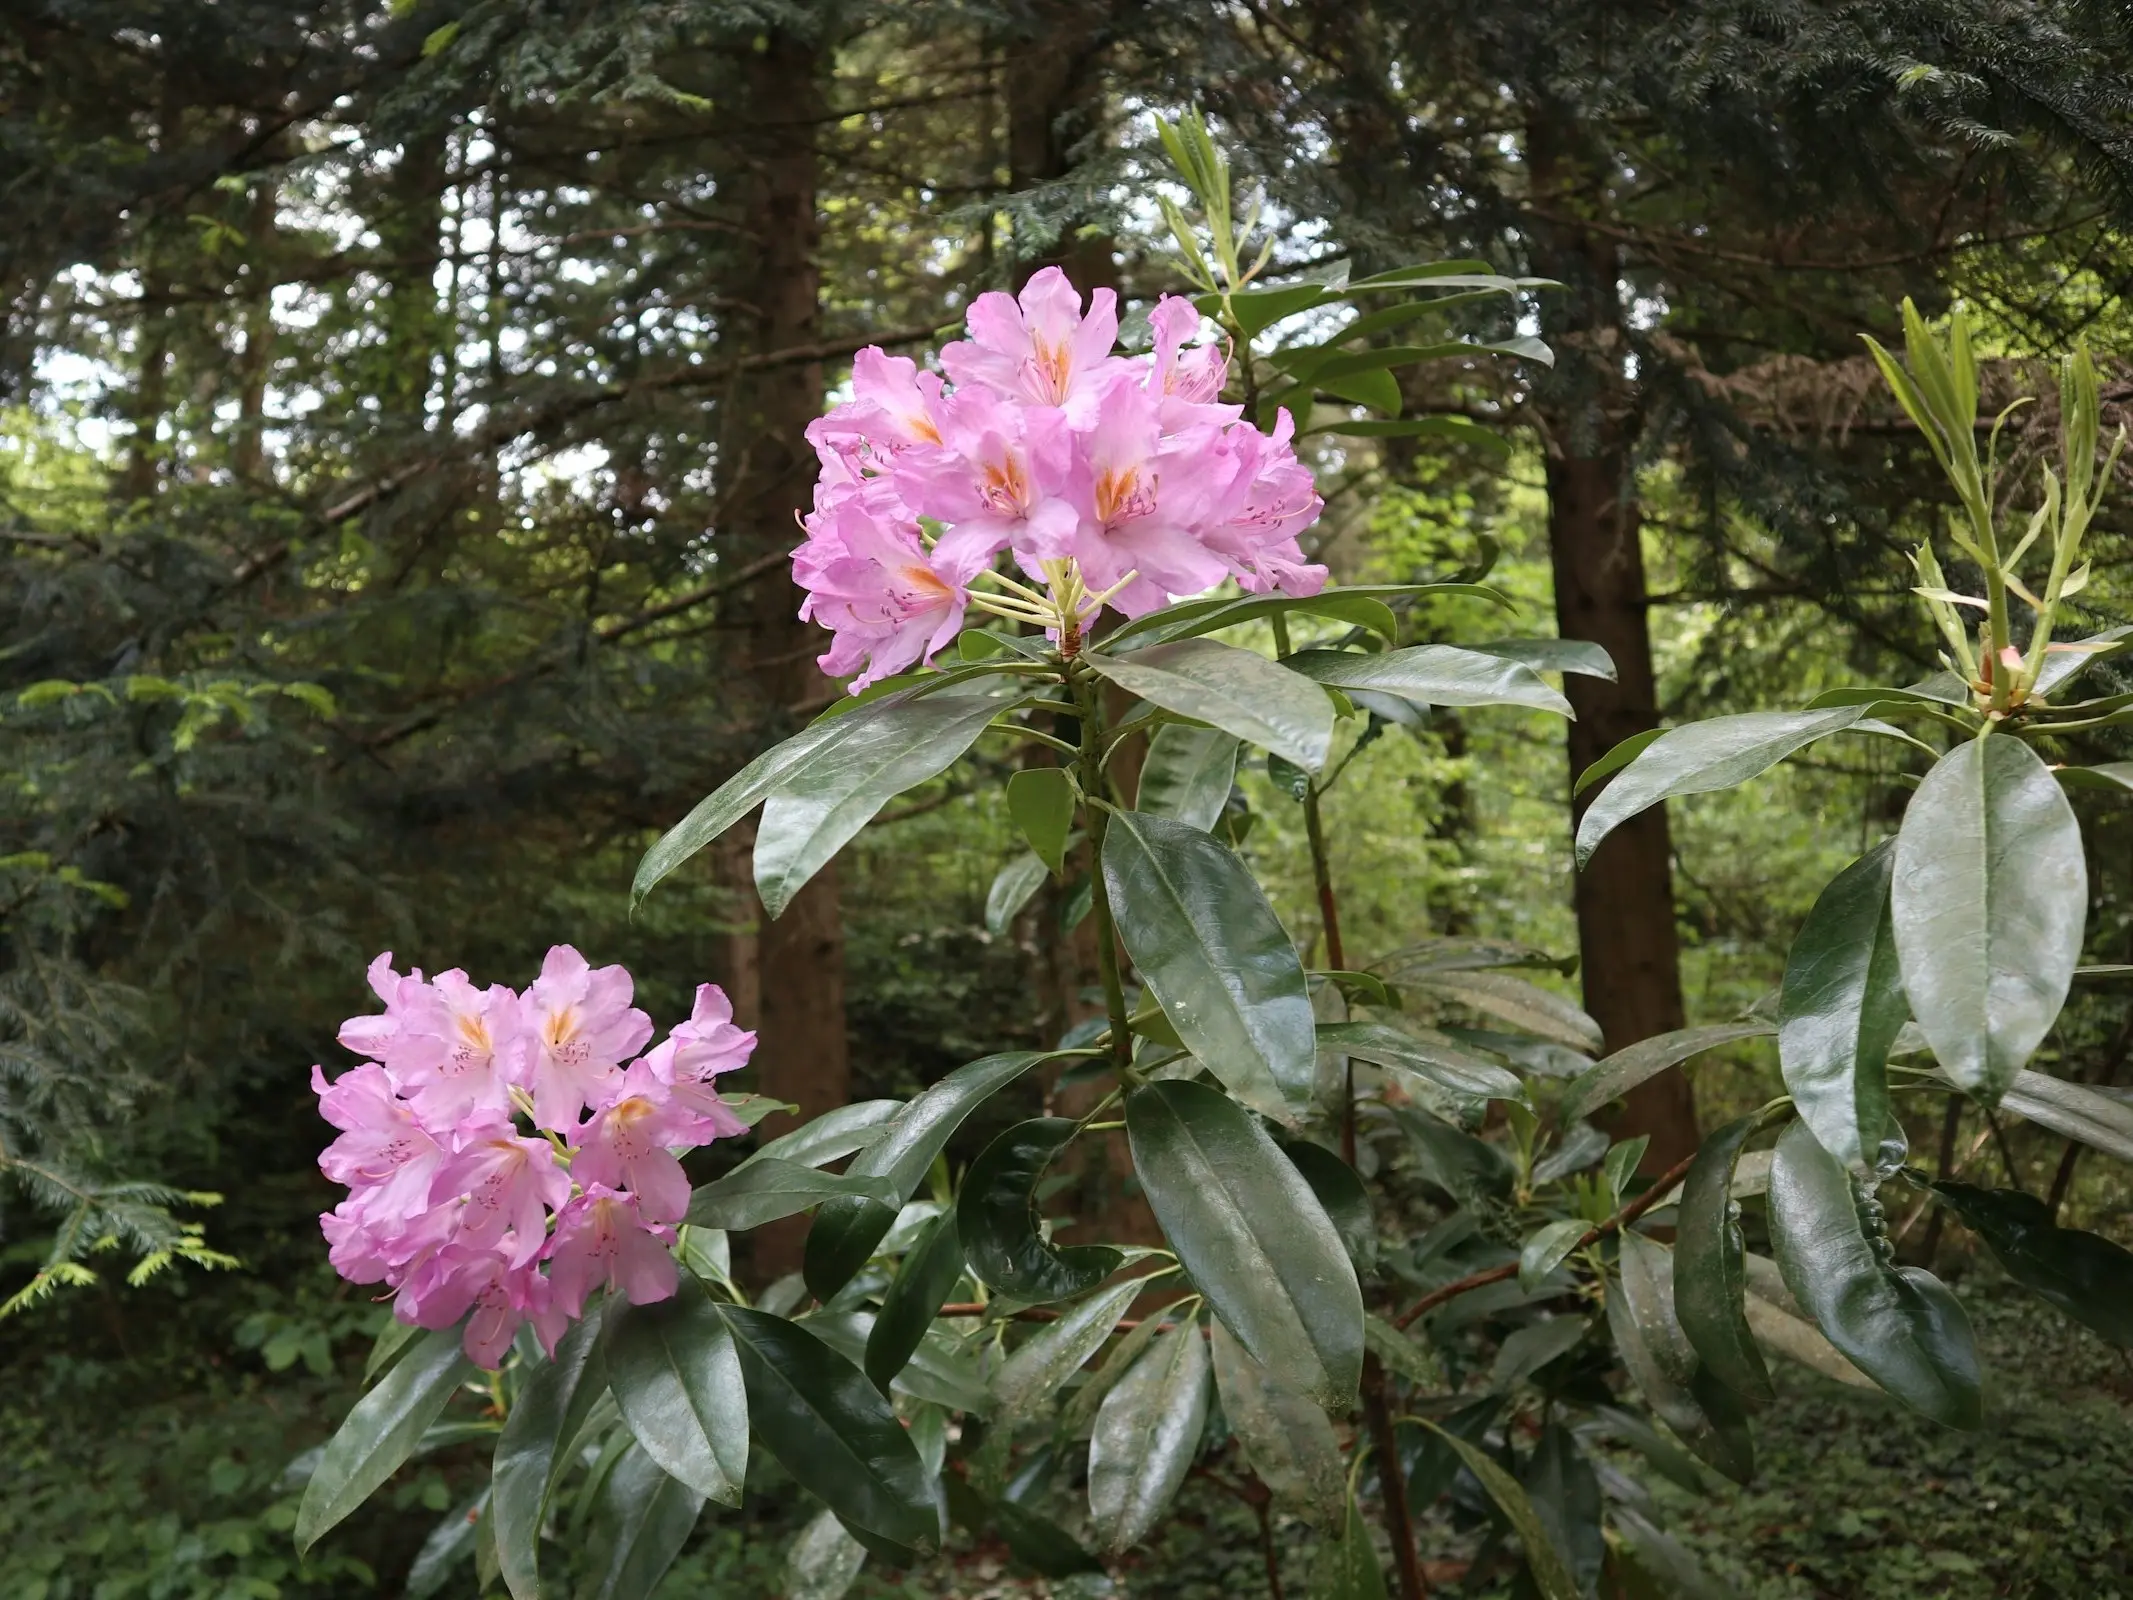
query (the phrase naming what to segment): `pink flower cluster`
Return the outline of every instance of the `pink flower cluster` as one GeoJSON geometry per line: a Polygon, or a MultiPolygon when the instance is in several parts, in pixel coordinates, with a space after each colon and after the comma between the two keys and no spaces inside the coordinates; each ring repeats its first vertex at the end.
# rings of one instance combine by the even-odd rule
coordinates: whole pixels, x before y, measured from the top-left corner
{"type": "Polygon", "coordinates": [[[748,1061],[756,1036],[732,1025],[729,1000],[714,984],[698,988],[691,1018],[643,1056],[654,1025],[632,1002],[633,979],[620,965],[595,969],[572,947],[556,946],[523,994],[501,985],[478,988],[457,968],[432,979],[394,972],[389,951],[373,961],[367,977],[386,1010],[346,1021],[340,1043],[367,1059],[329,1084],[316,1065],[312,1079],[323,1116],[342,1132],[319,1158],[324,1175],[352,1191],[322,1222],[334,1268],[352,1282],[390,1285],[401,1321],[441,1329],[465,1320],[464,1349],[477,1363],[494,1368],[526,1321],[549,1350],[599,1286],[642,1304],[671,1296],[677,1283],[673,1227],[686,1213],[691,1191],[675,1151],[745,1131],[712,1081],[748,1061]]]}
{"type": "Polygon", "coordinates": [[[1074,559],[1093,593],[1122,584],[1110,602],[1130,617],[1233,577],[1249,592],[1318,593],[1327,571],[1305,561],[1297,536],[1323,508],[1310,471],[1295,458],[1288,412],[1270,435],[1241,419],[1241,407],[1218,403],[1227,361],[1218,346],[1185,347],[1201,320],[1189,301],[1165,295],[1152,311],[1153,355],[1134,359],[1112,355],[1118,327],[1115,294],[1099,288],[1083,316],[1080,296],[1058,268],[1044,269],[1014,298],[996,291],[977,298],[966,319],[970,337],[942,349],[943,378],[871,346],[854,359],[853,396],[808,428],[822,465],[805,543],[794,553],[794,579],[808,594],[801,611],[836,635],[820,666],[839,678],[865,665],[854,691],[936,652],[960,631],[972,581],[1004,550],[1041,583],[1043,562],[1074,559]]]}

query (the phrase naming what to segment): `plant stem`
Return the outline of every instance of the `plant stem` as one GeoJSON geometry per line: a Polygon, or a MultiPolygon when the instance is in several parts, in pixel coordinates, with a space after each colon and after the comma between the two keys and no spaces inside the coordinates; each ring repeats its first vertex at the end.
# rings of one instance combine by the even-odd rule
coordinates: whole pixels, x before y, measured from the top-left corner
{"type": "Polygon", "coordinates": [[[1132,1081],[1132,1041],[1119,964],[1114,920],[1102,868],[1103,848],[1108,815],[1101,802],[1105,785],[1101,694],[1094,677],[1071,660],[1067,665],[1068,683],[1075,697],[1080,725],[1079,767],[1084,799],[1085,826],[1090,846],[1091,905],[1099,965],[1109,1023],[1112,1068],[1122,1084],[1132,1081]]]}
{"type": "MultiPolygon", "coordinates": [[[[1685,1176],[1694,1159],[1693,1152],[1658,1177],[1651,1186],[1609,1218],[1587,1231],[1573,1248],[1573,1252],[1588,1248],[1602,1238],[1629,1226],[1663,1199],[1685,1176]]],[[[1428,1311],[1470,1292],[1516,1276],[1519,1264],[1515,1261],[1468,1276],[1429,1292],[1396,1319],[1394,1325],[1404,1330],[1428,1311]]]]}

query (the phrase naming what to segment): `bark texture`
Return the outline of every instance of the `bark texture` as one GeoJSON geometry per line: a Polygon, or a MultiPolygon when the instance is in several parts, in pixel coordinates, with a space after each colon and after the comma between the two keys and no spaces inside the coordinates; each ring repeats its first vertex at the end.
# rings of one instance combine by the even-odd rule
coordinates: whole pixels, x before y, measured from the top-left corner
{"type": "MultiPolygon", "coordinates": [[[[751,254],[736,285],[735,343],[747,353],[768,354],[811,344],[820,339],[816,130],[821,113],[823,59],[812,41],[774,29],[757,40],[746,61],[748,110],[740,125],[757,131],[747,166],[734,180],[751,254]]],[[[754,961],[736,951],[736,972],[753,971],[758,1045],[754,1059],[760,1093],[799,1105],[802,1120],[848,1102],[850,1077],[845,1008],[844,942],[837,869],[834,861],[810,882],[776,921],[766,917],[749,886],[742,902],[756,913],[754,961]]],[[[794,515],[809,505],[816,463],[803,431],[821,409],[825,380],[819,361],[770,363],[739,377],[721,400],[719,541],[723,557],[737,569],[796,542],[794,515]]],[[[817,630],[797,617],[800,595],[784,574],[774,570],[744,589],[738,602],[749,681],[757,698],[763,745],[793,732],[791,708],[805,704],[819,686],[817,630]]],[[[754,1231],[751,1270],[760,1281],[798,1270],[806,1221],[796,1218],[754,1231]]],[[[763,1124],[769,1135],[795,1124],[782,1115],[763,1124]]]]}
{"type": "MultiPolygon", "coordinates": [[[[1573,675],[1565,687],[1577,716],[1567,733],[1572,779],[1618,742],[1658,725],[1636,478],[1638,398],[1628,373],[1616,245],[1603,231],[1581,223],[1599,219],[1607,204],[1609,174],[1584,158],[1565,119],[1543,109],[1529,125],[1529,157],[1536,193],[1553,220],[1534,224],[1540,271],[1566,286],[1542,299],[1547,334],[1559,352],[1559,372],[1536,399],[1545,436],[1549,534],[1559,633],[1602,645],[1617,665],[1617,683],[1573,675]]],[[[1684,1025],[1667,815],[1656,806],[1614,831],[1575,880],[1584,1006],[1600,1024],[1609,1052],[1684,1025]]],[[[1611,1130],[1619,1136],[1649,1135],[1644,1170],[1662,1172],[1696,1148],[1697,1129],[1692,1086],[1677,1068],[1632,1089],[1611,1130]]],[[[1584,800],[1572,799],[1573,826],[1584,800]]]]}

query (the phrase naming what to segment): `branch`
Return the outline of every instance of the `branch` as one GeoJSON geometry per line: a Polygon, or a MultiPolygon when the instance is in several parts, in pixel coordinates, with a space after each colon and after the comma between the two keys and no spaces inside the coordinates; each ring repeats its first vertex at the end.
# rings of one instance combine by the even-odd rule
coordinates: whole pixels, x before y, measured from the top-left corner
{"type": "MultiPolygon", "coordinates": [[[[1585,1249],[1606,1236],[1627,1227],[1659,1203],[1684,1178],[1695,1157],[1693,1153],[1662,1174],[1650,1187],[1612,1216],[1584,1233],[1572,1251],[1585,1249]]],[[[1425,1313],[1465,1294],[1517,1275],[1518,1263],[1514,1260],[1443,1286],[1423,1296],[1394,1322],[1403,1331],[1425,1313]]]]}

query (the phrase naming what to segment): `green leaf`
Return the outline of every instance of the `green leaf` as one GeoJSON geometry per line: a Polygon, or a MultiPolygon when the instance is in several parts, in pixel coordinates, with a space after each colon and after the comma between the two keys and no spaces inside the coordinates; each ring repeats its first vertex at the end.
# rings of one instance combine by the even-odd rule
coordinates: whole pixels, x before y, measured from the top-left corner
{"type": "MultiPolygon", "coordinates": [[[[1632,755],[1621,774],[1588,806],[1578,826],[1575,850],[1577,863],[1581,868],[1610,831],[1643,811],[1671,797],[1724,790],[1748,781],[1809,744],[1852,727],[1867,713],[1865,706],[1818,712],[1757,712],[1715,718],[1665,730],[1632,755]]],[[[1597,763],[1580,779],[1580,787],[1592,779],[1601,764],[1597,763]]]]}
{"type": "Polygon", "coordinates": [[[1102,1572],[1103,1564],[1066,1531],[1051,1520],[1011,1499],[1003,1498],[986,1504],[990,1519],[1016,1561],[1045,1578],[1064,1581],[1079,1574],[1102,1572]]]}
{"type": "Polygon", "coordinates": [[[1306,430],[1310,434],[1326,433],[1348,437],[1409,437],[1426,436],[1447,437],[1478,448],[1498,457],[1508,457],[1511,443],[1498,431],[1480,422],[1461,416],[1426,416],[1361,419],[1338,419],[1306,430]]]}
{"type": "Polygon", "coordinates": [[[938,775],[963,755],[993,719],[1019,701],[990,693],[942,693],[923,700],[885,702],[882,715],[840,719],[834,726],[847,728],[845,735],[820,747],[809,760],[777,778],[768,794],[755,836],[754,877],[766,913],[779,917],[797,893],[891,798],[938,775]]]}
{"type": "Polygon", "coordinates": [[[367,1359],[362,1377],[363,1386],[368,1387],[379,1374],[390,1366],[424,1330],[390,1316],[376,1337],[367,1359]]]}
{"type": "Polygon", "coordinates": [[[1315,1077],[1316,1048],[1306,978],[1294,947],[1253,876],[1235,853],[1188,824],[1135,812],[1117,812],[1106,827],[1101,864],[1120,937],[1135,966],[1189,1050],[1246,1103],[1286,1122],[1296,1115],[1291,1103],[1308,1100],[1315,1077]]]}
{"type": "Polygon", "coordinates": [[[1573,797],[1583,795],[1590,787],[1602,779],[1628,765],[1640,754],[1663,735],[1666,729],[1654,728],[1630,736],[1615,745],[1578,775],[1573,788],[1573,797]]]}
{"type": "Polygon", "coordinates": [[[1111,1552],[1123,1551],[1149,1534],[1175,1495],[1196,1456],[1208,1415],[1209,1357],[1196,1318],[1188,1318],[1160,1336],[1105,1399],[1097,1414],[1089,1452],[1088,1491],[1092,1529],[1111,1552]]]}
{"type": "Polygon", "coordinates": [[[1521,1485],[1480,1446],[1424,1417],[1415,1419],[1441,1437],[1497,1504],[1520,1541],[1529,1572],[1544,1600],[1578,1600],[1581,1592],[1562,1553],[1521,1485]]]}
{"type": "Polygon", "coordinates": [[[2133,1106],[2078,1084],[2026,1070],[2017,1074],[2000,1107],[2065,1137],[2097,1148],[2121,1160],[2133,1163],[2133,1106]]]}
{"type": "Polygon", "coordinates": [[[626,1424],[644,1450],[663,1471],[706,1499],[738,1508],[747,1467],[749,1415],[738,1355],[731,1334],[699,1282],[685,1274],[673,1299],[646,1305],[616,1304],[609,1309],[602,1353],[610,1386],[626,1424]]]}
{"type": "Polygon", "coordinates": [[[1380,1316],[1365,1314],[1365,1347],[1391,1373],[1424,1390],[1442,1388],[1445,1375],[1426,1341],[1409,1335],[1380,1316]]]}
{"type": "Polygon", "coordinates": [[[1252,1468],[1278,1504],[1302,1514],[1318,1526],[1331,1527],[1340,1522],[1345,1492],[1345,1472],[1341,1447],[1323,1410],[1254,1360],[1219,1319],[1211,1327],[1212,1363],[1224,1417],[1239,1441],[1252,1468]]]}
{"type": "Polygon", "coordinates": [[[1647,1038],[1597,1062],[1591,1070],[1574,1080],[1561,1109],[1565,1119],[1582,1118],[1663,1071],[1710,1050],[1746,1039],[1772,1036],[1777,1030],[1771,1023],[1755,1021],[1688,1028],[1647,1038]]]}
{"type": "Polygon", "coordinates": [[[963,1273],[964,1261],[955,1212],[946,1210],[930,1221],[903,1259],[886,1293],[865,1349],[864,1369],[877,1386],[886,1393],[896,1376],[904,1370],[963,1273]]]}
{"type": "Polygon", "coordinates": [[[405,1600],[428,1600],[444,1586],[453,1569],[473,1557],[478,1525],[486,1507],[489,1493],[485,1490],[470,1501],[454,1509],[432,1529],[409,1568],[404,1591],[405,1600]]]}
{"type": "MultiPolygon", "coordinates": [[[[977,1353],[964,1349],[959,1339],[943,1330],[928,1328],[905,1366],[896,1373],[889,1387],[898,1393],[954,1411],[982,1417],[991,1407],[977,1353]]],[[[852,1364],[863,1368],[869,1343],[878,1320],[876,1313],[865,1308],[839,1312],[816,1312],[799,1324],[852,1364]]]]}
{"type": "Polygon", "coordinates": [[[1163,816],[1209,832],[1225,807],[1234,783],[1240,740],[1218,729],[1170,723],[1158,729],[1150,741],[1141,772],[1135,806],[1141,813],[1163,816]]]}
{"type": "Polygon", "coordinates": [[[539,1533],[552,1489],[569,1463],[571,1448],[594,1404],[607,1389],[606,1378],[597,1354],[598,1335],[604,1323],[605,1305],[596,1305],[558,1344],[553,1360],[536,1364],[516,1398],[498,1438],[492,1464],[490,1516],[501,1574],[516,1600],[539,1600],[538,1555],[539,1533]]]}
{"type": "MultiPolygon", "coordinates": [[[[1714,1580],[1686,1549],[1632,1506],[1619,1504],[1610,1509],[1610,1522],[1626,1539],[1637,1575],[1657,1587],[1653,1592],[1674,1596],[1678,1600],[1735,1600],[1736,1591],[1714,1580]]],[[[1646,1592],[1625,1588],[1624,1592],[1646,1592]]]]}
{"type": "Polygon", "coordinates": [[[457,1327],[426,1332],[354,1406],[321,1455],[298,1510],[294,1532],[298,1553],[306,1553],[322,1536],[360,1506],[405,1461],[454,1392],[473,1369],[461,1352],[461,1337],[457,1327]]]}
{"type": "Polygon", "coordinates": [[[846,1174],[857,1179],[887,1178],[890,1199],[836,1198],[823,1203],[810,1230],[805,1247],[804,1270],[808,1289],[826,1303],[866,1262],[896,1219],[895,1207],[910,1198],[962,1120],[982,1102],[1054,1052],[1000,1052],[955,1069],[905,1104],[888,1122],[881,1137],[856,1155],[846,1174]]]}
{"type": "Polygon", "coordinates": [[[1049,875],[1049,868],[1035,854],[1025,851],[1000,869],[989,889],[984,912],[985,927],[995,938],[1005,935],[1015,919],[1040,889],[1049,875]]]}
{"type": "Polygon", "coordinates": [[[896,1201],[892,1185],[864,1174],[835,1174],[776,1157],[759,1155],[725,1176],[694,1190],[686,1221],[692,1226],[744,1230],[806,1210],[827,1200],[857,1196],[886,1205],[896,1201]]]}
{"type": "Polygon", "coordinates": [[[1082,657],[1088,667],[1125,690],[1161,708],[1209,724],[1276,753],[1315,774],[1324,767],[1336,717],[1324,692],[1255,652],[1203,638],[1188,638],[1139,650],[1127,657],[1090,652],[1082,657]]]}
{"type": "Polygon", "coordinates": [[[1312,1577],[1310,1600],[1388,1600],[1385,1582],[1368,1524],[1343,1483],[1340,1487],[1340,1502],[1338,1514],[1339,1538],[1321,1541],[1312,1577]]]}
{"type": "Polygon", "coordinates": [[[731,1305],[719,1306],[738,1348],[755,1436],[795,1480],[853,1527],[916,1550],[929,1551],[939,1544],[939,1521],[931,1486],[915,1447],[887,1401],[856,1366],[804,1328],[768,1313],[731,1305]]]}
{"type": "Polygon", "coordinates": [[[2058,1226],[2047,1203],[2019,1190],[1987,1190],[1960,1182],[1940,1181],[1932,1185],[1936,1194],[1985,1242],[2010,1278],[2120,1348],[2133,1348],[2133,1253],[2097,1234],[2058,1226]]]}
{"type": "Polygon", "coordinates": [[[1520,1287],[1530,1293],[1538,1290],[1544,1282],[1579,1246],[1591,1226],[1586,1221],[1574,1218],[1549,1223],[1528,1237],[1521,1248],[1518,1277],[1520,1287]]]}
{"type": "Polygon", "coordinates": [[[849,735],[853,728],[893,711],[884,704],[878,709],[871,707],[835,721],[813,725],[761,755],[701,802],[647,851],[636,870],[631,891],[632,910],[665,877],[737,823],[765,799],[784,777],[801,769],[825,747],[849,735]]]}
{"type": "Polygon", "coordinates": [[[596,1514],[587,1582],[579,1589],[580,1600],[647,1600],[683,1548],[699,1517],[704,1500],[691,1489],[663,1471],[640,1445],[632,1445],[618,1460],[602,1484],[596,1514]]]}
{"type": "Polygon", "coordinates": [[[1094,1287],[1118,1267],[1124,1257],[1110,1246],[1089,1245],[1055,1248],[1041,1234],[1036,1191],[1047,1167],[1078,1130],[1074,1120],[1046,1116],[1016,1124],[994,1138],[972,1166],[957,1197],[956,1216],[964,1253],[973,1272],[996,1292],[1030,1304],[1069,1299],[1094,1287]]]}
{"type": "Polygon", "coordinates": [[[1579,1345],[1590,1330],[1585,1318],[1574,1316],[1551,1316],[1523,1326],[1510,1334],[1499,1348],[1490,1375],[1491,1386],[1506,1393],[1579,1345]]]}
{"type": "Polygon", "coordinates": [[[1073,780],[1062,767],[1038,767],[1019,770],[1009,778],[1007,789],[1008,809],[1027,841],[1033,854],[1053,873],[1062,871],[1067,838],[1073,823],[1077,802],[1073,780]]]}
{"type": "Polygon", "coordinates": [[[1599,678],[1610,682],[1617,681],[1616,667],[1607,651],[1596,643],[1578,639],[1550,638],[1546,639],[1502,640],[1465,646],[1471,652],[1502,657],[1522,664],[1535,671],[1552,671],[1599,678]]]}
{"type": "Polygon", "coordinates": [[[1400,1107],[1395,1112],[1396,1120],[1417,1148],[1422,1178],[1451,1195],[1461,1206],[1486,1212],[1495,1203],[1508,1200],[1515,1175],[1503,1149],[1411,1107],[1400,1107]]]}
{"type": "MultiPolygon", "coordinates": [[[[1248,340],[1276,322],[1337,298],[1324,284],[1306,283],[1232,292],[1227,302],[1241,332],[1248,340]]],[[[1194,304],[1208,317],[1219,317],[1224,307],[1222,295],[1208,294],[1195,297],[1194,304]]]]}
{"type": "Polygon", "coordinates": [[[1481,598],[1512,612],[1518,609],[1502,592],[1474,582],[1382,585],[1345,585],[1305,597],[1269,595],[1188,600],[1124,622],[1105,636],[1105,650],[1135,649],[1194,636],[1275,615],[1303,614],[1323,616],[1374,630],[1390,640],[1397,629],[1387,602],[1411,603],[1422,598],[1481,598]]]}
{"type": "Polygon", "coordinates": [[[2078,823],[2061,789],[2037,754],[2015,739],[1990,737],[1965,741],[1940,759],[1911,798],[1896,841],[1890,910],[1910,1008],[1942,1068],[1958,1085],[1988,1105],[1995,1104],[2057,1019],[2079,960],[2087,906],[2087,873],[2078,823]]]}
{"type": "Polygon", "coordinates": [[[2057,645],[2049,646],[2034,692],[2040,695],[2050,695],[2100,660],[2133,647],[2133,625],[2118,625],[2076,641],[2069,641],[2064,649],[2057,645]]]}
{"type": "Polygon", "coordinates": [[[1409,1508],[1416,1517],[1426,1514],[1431,1506],[1454,1485],[1464,1460],[1446,1440],[1446,1435],[1453,1435],[1474,1445],[1481,1445],[1505,1403],[1503,1395],[1492,1394],[1467,1402],[1432,1424],[1417,1416],[1403,1420],[1420,1428],[1415,1448],[1406,1460],[1409,1508]]]}
{"type": "Polygon", "coordinates": [[[1674,1307],[1683,1332],[1712,1376],[1753,1401],[1766,1402],[1774,1398],[1768,1373],[1748,1325],[1745,1309],[1745,1243],[1732,1190],[1735,1166],[1742,1147],[1760,1124],[1760,1113],[1752,1113],[1734,1121],[1703,1142],[1682,1185],[1673,1274],[1674,1307]]]}
{"type": "Polygon", "coordinates": [[[1443,645],[1421,645],[1375,654],[1328,650],[1304,651],[1286,658],[1285,665],[1315,682],[1342,688],[1389,693],[1419,704],[1457,706],[1513,705],[1572,716],[1568,701],[1529,666],[1505,656],[1443,645]]]}
{"type": "Polygon", "coordinates": [[[1767,1199],[1772,1245],[1789,1291],[1836,1348],[1888,1392],[1934,1420],[1953,1427],[1976,1428],[1982,1423],[1981,1377],[1974,1339],[1964,1310],[1945,1286],[1922,1268],[1894,1268],[1885,1262],[1879,1206],[1860,1192],[1859,1181],[1822,1148],[1805,1122],[1794,1122],[1778,1140],[1767,1199]]]}
{"type": "Polygon", "coordinates": [[[1792,945],[1779,997],[1779,1053],[1784,1080],[1798,1110],[1824,1147],[1846,1165],[1863,1172],[1873,1166],[1890,1110],[1885,1068],[1890,1049],[1909,1014],[1889,910],[1890,883],[1895,861],[1894,841],[1883,841],[1825,886],[1792,945]]]}
{"type": "Polygon", "coordinates": [[[1579,1007],[1558,994],[1508,973],[1454,970],[1414,970],[1406,981],[1512,1024],[1521,1031],[1580,1050],[1596,1051],[1604,1045],[1598,1024],[1579,1007]]]}
{"type": "Polygon", "coordinates": [[[1142,1280],[1129,1280],[1109,1286],[1065,1311],[1058,1320],[1047,1324],[1010,1353],[992,1380],[991,1390],[1002,1417],[1011,1421],[1032,1417],[1103,1345],[1146,1285],[1142,1280]]]}
{"type": "Polygon", "coordinates": [[[884,1136],[885,1124],[899,1112],[906,1102],[894,1099],[872,1099],[834,1108],[762,1146],[749,1161],[776,1159],[808,1166],[820,1166],[866,1148],[884,1136]]]}
{"type": "Polygon", "coordinates": [[[1604,1432],[1634,1449],[1665,1477],[1690,1493],[1704,1496],[1708,1491],[1708,1481],[1697,1461],[1668,1436],[1636,1414],[1608,1406],[1596,1406],[1594,1411],[1604,1432]]]}
{"type": "Polygon", "coordinates": [[[1161,1081],[1129,1093],[1124,1105],[1134,1165],[1159,1223],[1195,1285],[1255,1359],[1328,1409],[1351,1404],[1359,1378],[1363,1348],[1361,1295],[1356,1278],[1337,1231],[1309,1186],[1250,1114],[1211,1087],[1184,1081],[1161,1081]]]}
{"type": "Polygon", "coordinates": [[[1598,1580],[1607,1549],[1601,1529],[1602,1499],[1598,1476],[1570,1429],[1559,1421],[1550,1421],[1542,1430],[1522,1475],[1522,1483],[1553,1547],[1565,1555],[1581,1593],[1589,1591],[1598,1580]]]}
{"type": "Polygon", "coordinates": [[[1318,1048],[1371,1062],[1393,1073],[1397,1081],[1424,1080],[1431,1088],[1462,1101],[1524,1100],[1524,1089],[1519,1079],[1505,1067],[1457,1047],[1449,1040],[1377,1022],[1321,1023],[1317,1030],[1318,1048]]]}
{"type": "Polygon", "coordinates": [[[1672,1252],[1640,1234],[1626,1230],[1620,1237],[1620,1278],[1611,1288],[1607,1302],[1608,1321],[1626,1370],[1649,1406],[1695,1455],[1737,1483],[1747,1483],[1754,1471],[1752,1440],[1739,1404],[1731,1392],[1707,1376],[1675,1313],[1672,1252]]]}
{"type": "Polygon", "coordinates": [[[787,1600],[842,1600],[863,1567],[868,1551],[829,1510],[818,1513],[796,1538],[787,1556],[784,1594],[787,1600]]]}
{"type": "Polygon", "coordinates": [[[1359,1275],[1366,1275],[1375,1268],[1377,1257],[1376,1221],[1370,1196],[1357,1171],[1333,1151],[1307,1141],[1280,1141],[1277,1146],[1310,1186],[1333,1223],[1359,1275]]]}

